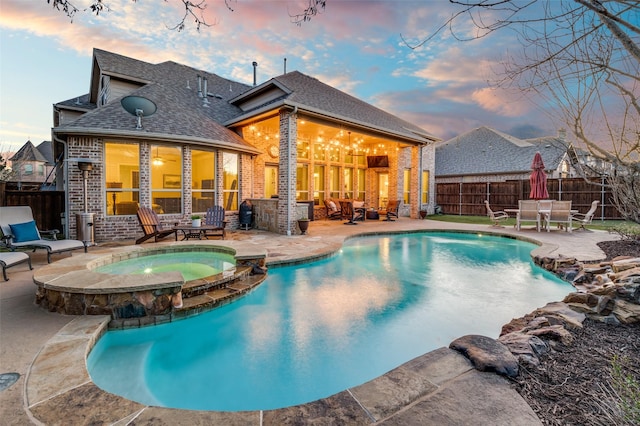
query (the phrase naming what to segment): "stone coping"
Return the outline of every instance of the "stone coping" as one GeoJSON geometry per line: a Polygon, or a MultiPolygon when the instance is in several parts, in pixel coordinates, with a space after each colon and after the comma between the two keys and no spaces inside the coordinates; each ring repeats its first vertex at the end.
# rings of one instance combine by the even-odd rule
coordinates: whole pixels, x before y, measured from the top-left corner
{"type": "MultiPolygon", "coordinates": [[[[146,406],[99,389],[92,381],[86,367],[86,359],[96,343],[108,328],[111,316],[86,316],[74,319],[45,345],[29,368],[25,385],[25,396],[27,407],[32,416],[46,424],[56,424],[63,418],[70,424],[89,424],[93,422],[124,425],[132,422],[166,424],[252,424],[259,425],[299,424],[301,419],[328,424],[373,424],[398,413],[399,420],[411,404],[429,405],[424,399],[426,395],[434,395],[435,404],[429,410],[451,411],[437,402],[438,396],[449,383],[465,383],[465,387],[472,381],[471,387],[478,386],[482,389],[481,404],[485,406],[498,405],[513,412],[507,417],[518,420],[515,424],[541,424],[534,412],[515,392],[509,391],[509,382],[493,374],[477,372],[467,358],[455,351],[444,347],[424,354],[371,381],[326,398],[303,405],[268,411],[238,412],[195,411],[146,406]],[[491,402],[490,397],[492,393],[500,394],[496,398],[510,398],[508,406],[499,400],[491,402]],[[61,374],[66,380],[58,380],[61,374]]],[[[522,240],[539,245],[532,251],[531,256],[552,256],[559,246],[519,235],[506,235],[500,232],[463,230],[422,229],[362,233],[346,237],[345,240],[362,236],[426,232],[478,233],[522,240]]],[[[234,248],[245,257],[266,256],[266,250],[237,241],[216,241],[216,245],[234,248]]],[[[302,263],[331,256],[338,250],[270,262],[267,266],[280,266],[302,263]]],[[[86,268],[86,260],[80,261],[81,256],[68,257],[68,268],[79,270],[81,266],[86,268]]],[[[212,245],[205,241],[184,243],[155,243],[171,245],[212,245]]],[[[472,398],[464,398],[459,401],[461,405],[455,412],[465,413],[463,405],[472,398]]],[[[126,246],[123,250],[140,250],[137,246],[126,246]]],[[[492,413],[485,413],[486,419],[492,418],[492,413]]],[[[65,267],[56,272],[65,274],[65,267]]],[[[105,256],[96,251],[94,256],[105,256]]],[[[463,393],[454,389],[453,394],[463,393]]],[[[478,412],[472,416],[477,420],[478,412]]]]}
{"type": "Polygon", "coordinates": [[[536,415],[511,387],[507,380],[492,373],[478,372],[467,358],[454,350],[443,347],[420,356],[370,381],[320,400],[301,405],[272,410],[228,412],[186,410],[147,406],[102,390],[93,383],[86,368],[86,358],[97,341],[106,330],[110,316],[88,316],[74,319],[56,334],[42,349],[29,369],[25,385],[26,406],[31,416],[44,424],[70,424],[155,424],[162,425],[185,424],[267,425],[300,424],[301,420],[316,424],[338,424],[361,425],[379,424],[396,417],[400,424],[411,424],[420,418],[419,424],[440,423],[444,411],[451,420],[451,408],[439,401],[439,395],[448,394],[458,395],[459,402],[454,414],[462,424],[482,416],[491,419],[493,407],[498,406],[519,424],[538,425],[536,415]]]}
{"type": "Polygon", "coordinates": [[[226,242],[217,240],[215,244],[207,241],[195,242],[182,242],[158,243],[151,247],[138,245],[98,250],[92,252],[75,255],[45,266],[34,272],[33,279],[35,284],[45,289],[72,293],[91,294],[120,293],[180,287],[185,284],[181,272],[167,272],[160,274],[138,274],[134,281],[128,275],[118,275],[96,272],[94,268],[119,261],[155,254],[190,251],[206,251],[223,252],[235,255],[236,260],[255,259],[265,259],[267,250],[253,246],[232,241],[226,242]]]}

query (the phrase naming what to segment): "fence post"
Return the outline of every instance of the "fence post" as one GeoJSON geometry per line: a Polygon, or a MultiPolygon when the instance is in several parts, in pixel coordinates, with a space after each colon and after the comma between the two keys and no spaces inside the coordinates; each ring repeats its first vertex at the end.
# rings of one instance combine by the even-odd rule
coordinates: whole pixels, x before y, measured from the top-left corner
{"type": "Polygon", "coordinates": [[[562,177],[559,177],[558,180],[558,200],[561,201],[562,199],[562,177]]]}

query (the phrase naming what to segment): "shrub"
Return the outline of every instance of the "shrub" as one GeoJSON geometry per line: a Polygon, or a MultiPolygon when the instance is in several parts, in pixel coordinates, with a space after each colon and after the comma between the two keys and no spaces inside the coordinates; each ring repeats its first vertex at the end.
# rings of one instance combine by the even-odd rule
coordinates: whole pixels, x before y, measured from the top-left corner
{"type": "Polygon", "coordinates": [[[640,243],[640,228],[637,224],[625,223],[612,227],[609,232],[618,234],[622,240],[627,241],[631,241],[635,242],[640,243]]]}

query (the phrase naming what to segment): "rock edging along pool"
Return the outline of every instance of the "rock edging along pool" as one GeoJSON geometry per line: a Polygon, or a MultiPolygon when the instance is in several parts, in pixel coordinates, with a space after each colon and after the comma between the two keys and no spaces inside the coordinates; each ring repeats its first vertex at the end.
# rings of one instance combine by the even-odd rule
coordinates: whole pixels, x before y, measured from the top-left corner
{"type": "Polygon", "coordinates": [[[467,334],[498,335],[503,324],[548,302],[561,299],[572,289],[571,285],[535,265],[529,255],[535,245],[509,238],[445,232],[425,232],[398,235],[358,237],[346,241],[342,250],[333,257],[309,263],[271,269],[268,278],[260,287],[235,302],[190,319],[159,326],[105,333],[89,356],[87,364],[93,381],[103,389],[144,404],[187,409],[229,411],[261,410],[285,407],[320,399],[368,381],[422,354],[447,345],[456,338],[467,334]]]}

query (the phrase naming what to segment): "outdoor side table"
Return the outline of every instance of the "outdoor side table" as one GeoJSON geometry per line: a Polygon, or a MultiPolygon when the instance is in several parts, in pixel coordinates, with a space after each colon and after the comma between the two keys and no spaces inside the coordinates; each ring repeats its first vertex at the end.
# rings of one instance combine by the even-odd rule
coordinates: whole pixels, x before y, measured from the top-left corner
{"type": "Polygon", "coordinates": [[[379,214],[377,210],[367,210],[365,215],[367,220],[379,220],[379,214]]]}
{"type": "MultiPolygon", "coordinates": [[[[208,230],[214,230],[218,228],[208,225],[203,225],[199,227],[194,227],[190,225],[179,225],[172,228],[177,231],[182,231],[183,236],[182,240],[197,239],[201,240],[208,230]]],[[[178,241],[178,232],[175,232],[175,240],[178,241]]]]}

